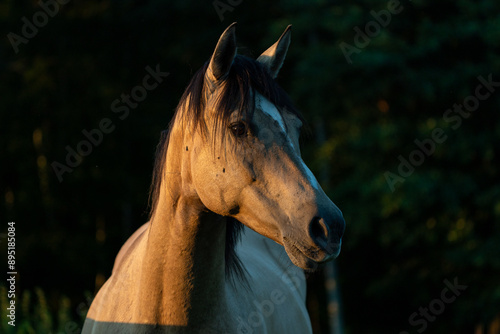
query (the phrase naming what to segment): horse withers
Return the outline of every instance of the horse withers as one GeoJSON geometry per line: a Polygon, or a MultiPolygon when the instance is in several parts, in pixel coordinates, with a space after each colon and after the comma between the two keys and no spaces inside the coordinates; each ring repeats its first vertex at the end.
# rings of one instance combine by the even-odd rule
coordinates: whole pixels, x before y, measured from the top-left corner
{"type": "Polygon", "coordinates": [[[99,291],[90,308],[82,333],[312,333],[311,326],[305,305],[306,288],[304,271],[313,271],[319,263],[338,257],[345,225],[341,211],[326,195],[301,157],[298,139],[303,119],[286,94],[274,81],[282,65],[290,43],[291,25],[287,28],[278,41],[255,60],[236,54],[235,24],[231,24],[222,34],[210,59],[194,76],[182,96],[172,122],[158,146],[152,186],[152,210],[150,220],[133,234],[124,245],[117,256],[111,276],[99,291]]]}

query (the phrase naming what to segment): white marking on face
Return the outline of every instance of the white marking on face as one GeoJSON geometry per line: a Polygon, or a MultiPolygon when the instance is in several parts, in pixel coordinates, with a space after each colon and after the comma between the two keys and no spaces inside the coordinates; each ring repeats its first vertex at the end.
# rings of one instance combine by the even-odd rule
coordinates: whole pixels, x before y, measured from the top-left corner
{"type": "Polygon", "coordinates": [[[277,121],[284,133],[285,131],[286,133],[285,126],[285,125],[282,117],[277,109],[275,105],[274,105],[268,100],[264,97],[259,94],[256,98],[257,104],[263,112],[270,116],[272,118],[277,121]]]}
{"type": "MultiPolygon", "coordinates": [[[[275,105],[272,104],[269,100],[262,96],[259,93],[256,97],[257,106],[266,114],[270,116],[273,119],[277,121],[283,131],[286,135],[286,141],[290,143],[295,149],[295,153],[297,150],[286,133],[285,124],[283,118],[277,109],[275,105]]],[[[316,189],[320,189],[320,186],[315,176],[303,161],[299,155],[298,159],[302,165],[305,173],[305,175],[312,187],[316,189]]]]}
{"type": "Polygon", "coordinates": [[[315,176],[303,161],[304,160],[300,159],[301,162],[305,171],[307,179],[308,179],[312,187],[318,190],[319,188],[320,190],[320,186],[315,176]]]}

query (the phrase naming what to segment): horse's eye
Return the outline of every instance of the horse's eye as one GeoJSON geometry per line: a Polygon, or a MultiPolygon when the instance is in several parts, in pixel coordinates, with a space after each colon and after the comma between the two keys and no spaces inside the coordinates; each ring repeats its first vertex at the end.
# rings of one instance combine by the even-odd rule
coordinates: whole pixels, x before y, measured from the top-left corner
{"type": "Polygon", "coordinates": [[[246,132],[247,128],[245,123],[243,122],[238,122],[230,125],[230,128],[232,132],[236,137],[240,137],[246,134],[246,132]]]}

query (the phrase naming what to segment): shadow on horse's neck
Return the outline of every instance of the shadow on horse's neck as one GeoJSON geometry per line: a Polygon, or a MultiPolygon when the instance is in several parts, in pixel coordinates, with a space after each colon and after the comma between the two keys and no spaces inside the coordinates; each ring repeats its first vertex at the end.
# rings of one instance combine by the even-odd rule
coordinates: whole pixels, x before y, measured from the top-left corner
{"type": "Polygon", "coordinates": [[[190,167],[182,130],[173,127],[170,135],[163,174],[162,184],[148,231],[146,248],[142,268],[142,274],[139,300],[146,305],[138,308],[139,312],[154,312],[158,314],[140,315],[156,322],[162,318],[172,319],[172,324],[179,325],[202,323],[225,311],[224,297],[225,291],[225,245],[226,229],[225,218],[209,211],[204,207],[190,183],[190,167]]]}

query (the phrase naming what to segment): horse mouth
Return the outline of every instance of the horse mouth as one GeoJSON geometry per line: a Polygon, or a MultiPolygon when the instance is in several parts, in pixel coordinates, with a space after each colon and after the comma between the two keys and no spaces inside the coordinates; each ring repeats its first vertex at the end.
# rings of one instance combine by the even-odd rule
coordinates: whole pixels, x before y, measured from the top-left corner
{"type": "Polygon", "coordinates": [[[326,251],[316,248],[316,249],[309,247],[301,249],[294,243],[284,238],[283,243],[287,254],[294,265],[308,272],[312,272],[319,268],[320,264],[330,261],[334,259],[339,255],[341,247],[341,242],[338,243],[331,246],[328,253],[326,251]]]}

